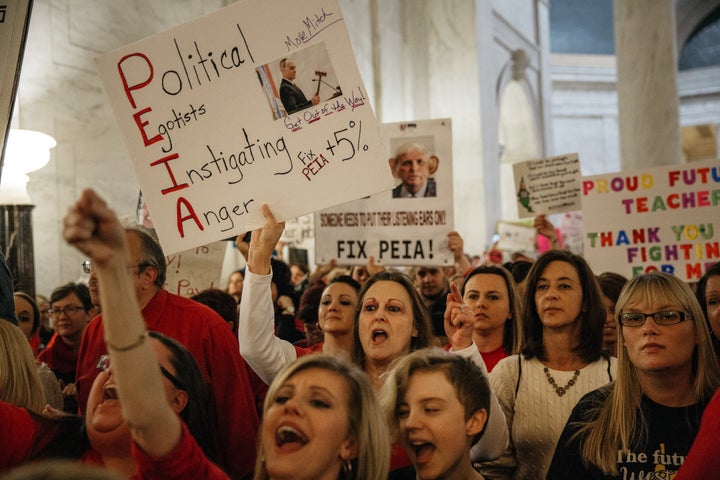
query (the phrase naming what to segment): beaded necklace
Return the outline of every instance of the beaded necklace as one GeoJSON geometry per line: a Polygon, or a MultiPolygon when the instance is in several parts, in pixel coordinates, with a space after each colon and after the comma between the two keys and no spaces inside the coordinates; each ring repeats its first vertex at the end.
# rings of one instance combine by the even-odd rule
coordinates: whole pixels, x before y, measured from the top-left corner
{"type": "Polygon", "coordinates": [[[558,396],[563,396],[568,390],[568,389],[574,385],[580,373],[580,370],[575,370],[573,377],[570,379],[564,387],[559,387],[554,379],[549,372],[548,366],[543,369],[548,381],[555,391],[558,396]]]}

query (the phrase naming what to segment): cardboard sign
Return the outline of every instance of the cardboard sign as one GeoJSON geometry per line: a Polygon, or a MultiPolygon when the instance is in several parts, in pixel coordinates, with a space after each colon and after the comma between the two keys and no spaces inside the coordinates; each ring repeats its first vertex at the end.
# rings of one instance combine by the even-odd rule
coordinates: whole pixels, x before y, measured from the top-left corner
{"type": "Polygon", "coordinates": [[[395,189],[315,213],[316,263],[324,264],[335,258],[340,265],[365,265],[372,255],[377,263],[384,265],[453,265],[453,256],[447,245],[447,234],[454,229],[451,121],[448,119],[382,124],[383,137],[387,140],[388,151],[383,156],[387,159],[382,169],[393,174],[396,184],[395,189]]]}
{"type": "Polygon", "coordinates": [[[630,277],[652,271],[664,271],[687,281],[697,281],[708,266],[720,260],[720,162],[714,161],[651,168],[582,178],[584,255],[596,273],[611,271],[630,277]]]}
{"type": "Polygon", "coordinates": [[[96,58],[97,67],[115,114],[162,246],[168,255],[233,236],[264,224],[260,206],[266,202],[281,221],[390,188],[393,180],[387,171],[379,131],[354,59],[341,11],[335,0],[253,0],[234,4],[209,15],[96,58]]]}
{"type": "Polygon", "coordinates": [[[581,173],[579,159],[577,154],[563,155],[513,164],[514,177],[517,200],[518,214],[520,218],[534,217],[539,214],[549,214],[560,213],[580,209],[581,202],[580,183],[581,173]]]}
{"type": "Polygon", "coordinates": [[[225,288],[220,279],[223,261],[227,247],[227,242],[220,241],[206,246],[197,247],[190,250],[166,256],[167,270],[165,288],[172,293],[189,298],[208,288],[225,288]]]}

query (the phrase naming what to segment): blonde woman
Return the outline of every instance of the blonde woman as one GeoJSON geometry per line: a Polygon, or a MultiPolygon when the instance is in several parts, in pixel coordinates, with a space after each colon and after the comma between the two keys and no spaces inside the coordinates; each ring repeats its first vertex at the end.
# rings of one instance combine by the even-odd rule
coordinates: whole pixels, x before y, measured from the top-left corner
{"type": "Polygon", "coordinates": [[[7,321],[0,321],[0,400],[39,413],[46,405],[45,393],[39,376],[37,367],[28,341],[19,328],[7,321]]]}
{"type": "Polygon", "coordinates": [[[341,359],[324,354],[303,356],[282,370],[272,382],[265,400],[255,480],[269,480],[283,478],[301,478],[309,480],[386,480],[390,455],[390,447],[387,425],[369,381],[363,372],[341,359]]]}
{"type": "Polygon", "coordinates": [[[613,384],[590,393],[577,404],[559,441],[547,479],[581,478],[588,479],[654,478],[673,478],[680,467],[697,433],[703,411],[720,384],[720,375],[712,348],[709,331],[700,306],[689,287],[676,277],[658,272],[634,278],[625,286],[617,302],[619,328],[617,381],[613,384]]]}

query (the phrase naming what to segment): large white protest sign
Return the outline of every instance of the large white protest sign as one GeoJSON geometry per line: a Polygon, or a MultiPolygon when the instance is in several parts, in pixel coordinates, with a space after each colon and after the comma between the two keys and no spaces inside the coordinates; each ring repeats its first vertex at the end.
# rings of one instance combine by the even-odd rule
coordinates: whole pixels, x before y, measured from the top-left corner
{"type": "Polygon", "coordinates": [[[280,221],[390,188],[393,182],[388,173],[379,131],[355,62],[342,14],[335,0],[254,0],[237,3],[184,25],[111,52],[96,59],[98,70],[118,121],[134,169],[164,249],[169,254],[227,238],[264,224],[260,206],[266,202],[280,221]]]}
{"type": "Polygon", "coordinates": [[[720,260],[720,162],[716,161],[659,167],[582,178],[584,255],[596,273],[611,271],[630,277],[657,270],[673,274],[687,281],[697,281],[709,265],[720,260]]]}
{"type": "Polygon", "coordinates": [[[534,160],[513,164],[513,168],[519,218],[533,217],[539,214],[550,214],[566,212],[580,209],[581,202],[580,181],[581,175],[579,159],[577,154],[567,154],[538,160],[534,160]]]}
{"type": "Polygon", "coordinates": [[[2,159],[12,114],[15,97],[20,76],[20,72],[28,29],[32,2],[28,0],[11,0],[0,2],[0,172],[2,168],[2,159]]]}
{"type": "Polygon", "coordinates": [[[382,157],[386,159],[380,169],[395,176],[396,187],[391,190],[315,213],[316,262],[322,264],[336,258],[338,264],[349,265],[366,264],[371,256],[381,265],[453,265],[453,257],[447,245],[447,234],[454,229],[451,121],[448,119],[382,124],[382,130],[388,149],[382,157]]]}

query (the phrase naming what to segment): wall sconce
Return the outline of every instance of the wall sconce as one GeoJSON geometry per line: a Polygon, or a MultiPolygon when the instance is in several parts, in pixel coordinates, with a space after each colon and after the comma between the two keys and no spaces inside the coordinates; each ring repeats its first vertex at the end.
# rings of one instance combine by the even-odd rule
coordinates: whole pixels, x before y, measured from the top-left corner
{"type": "Polygon", "coordinates": [[[8,141],[6,145],[2,175],[0,182],[0,205],[28,205],[32,203],[26,189],[29,180],[28,173],[41,169],[50,161],[50,150],[56,146],[56,140],[48,135],[37,131],[14,129],[10,129],[8,141]]]}

